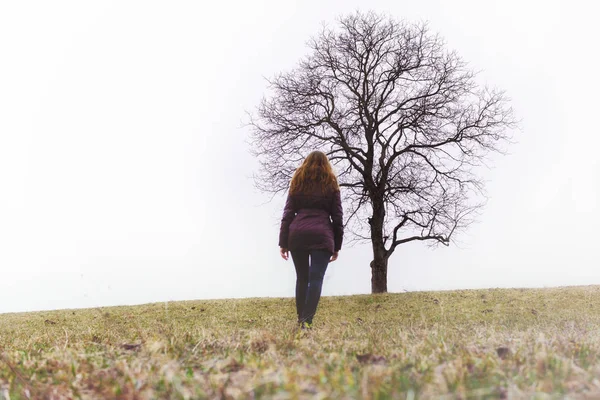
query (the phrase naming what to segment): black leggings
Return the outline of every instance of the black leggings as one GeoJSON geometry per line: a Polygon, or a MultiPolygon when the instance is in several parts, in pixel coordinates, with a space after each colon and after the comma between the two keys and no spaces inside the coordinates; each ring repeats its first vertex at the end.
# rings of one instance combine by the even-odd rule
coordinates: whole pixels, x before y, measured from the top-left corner
{"type": "Polygon", "coordinates": [[[297,276],[296,287],[296,307],[299,322],[305,322],[312,323],[320,298],[324,276],[331,257],[332,253],[326,250],[319,249],[317,250],[290,250],[297,276]]]}

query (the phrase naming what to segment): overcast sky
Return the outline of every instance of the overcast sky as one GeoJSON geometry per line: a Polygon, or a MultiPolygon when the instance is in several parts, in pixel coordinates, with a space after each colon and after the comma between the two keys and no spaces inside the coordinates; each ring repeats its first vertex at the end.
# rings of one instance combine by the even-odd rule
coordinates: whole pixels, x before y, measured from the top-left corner
{"type": "MultiPolygon", "coordinates": [[[[600,30],[593,1],[400,1],[396,0],[290,1],[74,1],[0,2],[0,312],[118,305],[173,300],[240,297],[293,296],[295,275],[292,262],[280,259],[276,242],[284,197],[273,199],[254,190],[250,175],[258,167],[246,144],[249,131],[242,127],[245,110],[253,110],[267,87],[264,78],[293,67],[307,52],[306,42],[324,22],[331,22],[341,14],[372,9],[411,21],[426,21],[481,74],[480,80],[507,90],[518,117],[523,121],[509,156],[495,158],[494,169],[483,171],[490,199],[478,223],[460,238],[462,246],[430,250],[420,242],[399,247],[390,260],[388,288],[391,292],[492,287],[535,287],[600,283],[598,247],[600,174],[598,148],[600,137],[597,124],[600,60],[597,46],[600,30]]],[[[344,247],[326,275],[323,295],[370,293],[370,246],[344,247]]]]}

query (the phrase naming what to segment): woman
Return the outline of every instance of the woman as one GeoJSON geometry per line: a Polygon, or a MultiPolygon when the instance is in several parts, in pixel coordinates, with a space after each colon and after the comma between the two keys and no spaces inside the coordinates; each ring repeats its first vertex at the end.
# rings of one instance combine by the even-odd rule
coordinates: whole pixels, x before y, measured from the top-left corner
{"type": "Polygon", "coordinates": [[[343,241],[343,212],[338,182],[328,158],[322,151],[312,151],[293,175],[281,222],[279,238],[280,254],[284,260],[288,260],[290,251],[297,274],[296,287],[296,307],[299,323],[303,329],[310,330],[320,297],[323,280],[328,264],[336,260],[343,241]]]}

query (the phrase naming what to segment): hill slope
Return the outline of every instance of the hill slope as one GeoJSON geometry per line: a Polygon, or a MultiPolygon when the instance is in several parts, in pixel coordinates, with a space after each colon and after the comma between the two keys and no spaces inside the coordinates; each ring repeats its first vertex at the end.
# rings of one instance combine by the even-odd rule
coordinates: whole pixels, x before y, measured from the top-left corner
{"type": "Polygon", "coordinates": [[[147,305],[0,315],[0,399],[41,398],[246,398],[266,397],[287,398],[445,398],[531,398],[535,393],[572,394],[571,398],[600,398],[600,286],[545,289],[505,289],[426,292],[322,298],[312,332],[300,333],[295,329],[295,311],[292,298],[173,302],[147,305]]]}

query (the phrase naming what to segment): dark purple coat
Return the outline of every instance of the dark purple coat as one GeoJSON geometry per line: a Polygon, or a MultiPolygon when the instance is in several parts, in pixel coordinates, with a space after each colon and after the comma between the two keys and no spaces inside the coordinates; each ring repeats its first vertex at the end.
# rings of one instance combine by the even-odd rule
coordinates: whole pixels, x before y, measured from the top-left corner
{"type": "Polygon", "coordinates": [[[301,250],[326,249],[332,253],[341,250],[343,238],[343,210],[339,189],[326,195],[317,192],[288,195],[282,217],[279,238],[279,246],[291,250],[301,250]]]}

